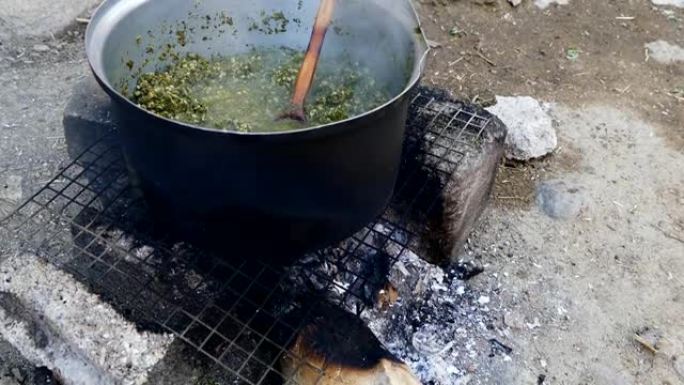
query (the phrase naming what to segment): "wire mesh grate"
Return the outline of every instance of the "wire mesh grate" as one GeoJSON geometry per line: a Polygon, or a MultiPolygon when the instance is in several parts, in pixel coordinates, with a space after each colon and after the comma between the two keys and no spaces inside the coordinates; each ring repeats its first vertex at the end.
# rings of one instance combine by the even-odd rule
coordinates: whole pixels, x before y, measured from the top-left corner
{"type": "MultiPolygon", "coordinates": [[[[413,247],[417,237],[409,226],[411,211],[428,212],[436,206],[439,193],[468,152],[479,151],[479,144],[489,126],[496,123],[482,110],[451,101],[439,92],[423,88],[413,95],[401,169],[394,199],[385,214],[342,243],[304,256],[293,266],[285,268],[273,267],[258,261],[220,258],[156,232],[143,198],[129,185],[125,163],[118,148],[115,132],[101,139],[52,179],[49,183],[2,222],[3,227],[17,234],[24,250],[32,252],[73,274],[130,319],[151,329],[171,333],[208,358],[233,378],[236,383],[255,385],[280,384],[285,380],[278,362],[292,353],[288,351],[305,319],[290,314],[307,314],[317,301],[332,302],[358,312],[367,306],[373,306],[373,294],[385,283],[381,266],[389,267],[405,249],[413,247]],[[303,301],[303,292],[310,296],[303,301]]],[[[313,367],[321,376],[325,368],[313,367]]]]}

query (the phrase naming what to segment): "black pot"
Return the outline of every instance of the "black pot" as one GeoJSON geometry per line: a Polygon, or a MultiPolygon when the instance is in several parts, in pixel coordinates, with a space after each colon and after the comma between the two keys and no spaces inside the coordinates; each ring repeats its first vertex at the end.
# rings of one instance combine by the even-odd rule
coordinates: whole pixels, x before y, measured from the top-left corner
{"type": "Polygon", "coordinates": [[[109,0],[104,3],[93,16],[86,35],[86,49],[93,72],[104,90],[112,97],[119,120],[124,153],[133,180],[142,190],[150,206],[168,229],[188,240],[230,251],[235,256],[263,255],[279,261],[342,239],[354,233],[380,213],[391,196],[398,172],[410,91],[419,81],[427,49],[411,4],[407,1],[339,0],[334,21],[335,33],[328,33],[321,61],[343,50],[371,68],[375,81],[396,89],[396,96],[386,104],[374,110],[341,122],[287,132],[267,133],[224,132],[172,121],[143,110],[122,95],[121,90],[126,87],[132,88],[139,73],[163,68],[166,64],[160,57],[145,55],[172,43],[179,52],[234,54],[254,45],[285,46],[305,50],[319,0],[277,1],[205,0],[201,2],[182,0],[109,0]],[[255,18],[280,10],[290,20],[301,20],[301,26],[294,25],[286,33],[273,33],[266,24],[257,30],[252,27],[255,18]],[[183,31],[182,41],[178,40],[178,29],[183,31]]]}

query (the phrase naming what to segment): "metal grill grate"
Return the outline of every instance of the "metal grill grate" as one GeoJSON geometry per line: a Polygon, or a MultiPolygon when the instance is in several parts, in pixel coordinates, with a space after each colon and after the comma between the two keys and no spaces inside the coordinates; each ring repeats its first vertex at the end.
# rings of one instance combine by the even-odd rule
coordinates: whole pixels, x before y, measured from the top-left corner
{"type": "Polygon", "coordinates": [[[24,250],[31,251],[71,273],[116,307],[122,314],[148,328],[172,333],[216,363],[235,383],[256,385],[284,383],[278,361],[286,352],[304,318],[288,316],[306,314],[316,301],[332,301],[358,311],[371,304],[367,288],[380,287],[385,281],[374,269],[372,256],[383,255],[389,265],[417,240],[408,223],[412,212],[427,212],[434,209],[440,190],[468,151],[479,151],[478,143],[492,121],[483,111],[448,100],[438,92],[422,89],[413,97],[400,177],[394,199],[385,214],[341,244],[303,257],[295,266],[280,270],[253,260],[237,262],[204,252],[155,232],[155,225],[149,218],[144,200],[129,186],[125,164],[117,146],[115,133],[102,138],[5,220],[2,225],[19,236],[24,250]],[[302,302],[302,293],[334,293],[312,296],[302,302]],[[429,185],[428,180],[436,181],[437,187],[429,185]]]}

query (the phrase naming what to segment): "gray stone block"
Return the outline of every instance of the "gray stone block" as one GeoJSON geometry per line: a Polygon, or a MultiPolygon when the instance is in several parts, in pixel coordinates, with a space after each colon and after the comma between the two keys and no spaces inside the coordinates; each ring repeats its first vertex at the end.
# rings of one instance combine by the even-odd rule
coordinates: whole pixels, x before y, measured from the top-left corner
{"type": "Polygon", "coordinates": [[[63,119],[64,132],[69,156],[74,160],[94,143],[112,131],[116,126],[111,114],[111,99],[101,88],[92,75],[88,75],[75,85],[70,99],[65,108],[63,119]]]}

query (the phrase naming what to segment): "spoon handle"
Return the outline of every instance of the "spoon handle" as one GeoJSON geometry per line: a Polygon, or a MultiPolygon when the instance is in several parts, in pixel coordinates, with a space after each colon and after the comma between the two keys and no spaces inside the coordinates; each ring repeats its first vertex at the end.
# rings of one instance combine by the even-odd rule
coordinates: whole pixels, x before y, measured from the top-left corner
{"type": "Polygon", "coordinates": [[[296,80],[293,96],[291,102],[293,110],[289,116],[295,119],[303,121],[306,120],[304,109],[304,104],[312,85],[326,33],[331,22],[336,0],[321,0],[308,47],[301,67],[296,80]]]}

